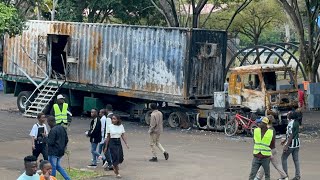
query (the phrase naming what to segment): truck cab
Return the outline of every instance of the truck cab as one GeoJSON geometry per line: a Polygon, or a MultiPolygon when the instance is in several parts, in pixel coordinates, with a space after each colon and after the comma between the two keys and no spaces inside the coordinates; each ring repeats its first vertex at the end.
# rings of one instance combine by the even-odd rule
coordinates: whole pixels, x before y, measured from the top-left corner
{"type": "Polygon", "coordinates": [[[229,107],[231,109],[239,109],[245,112],[253,112],[259,115],[273,115],[277,121],[273,123],[277,125],[283,125],[287,124],[286,116],[288,111],[298,107],[298,88],[295,74],[291,67],[277,64],[260,64],[256,65],[252,65],[237,67],[230,70],[228,95],[229,107]]]}

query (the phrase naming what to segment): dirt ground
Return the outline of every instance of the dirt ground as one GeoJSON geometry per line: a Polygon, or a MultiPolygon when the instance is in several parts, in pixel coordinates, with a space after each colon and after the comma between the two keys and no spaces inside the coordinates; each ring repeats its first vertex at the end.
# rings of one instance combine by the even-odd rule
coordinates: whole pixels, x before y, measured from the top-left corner
{"type": "MultiPolygon", "coordinates": [[[[207,180],[211,179],[220,180],[243,180],[248,179],[248,175],[250,170],[252,157],[252,139],[247,137],[238,137],[228,138],[222,133],[211,132],[198,130],[183,130],[166,128],[164,133],[161,137],[161,141],[164,147],[170,153],[170,159],[166,162],[161,154],[159,154],[159,162],[155,163],[147,162],[151,155],[148,143],[147,127],[138,125],[138,123],[125,121],[124,124],[130,148],[129,150],[125,149],[125,160],[121,167],[120,171],[124,180],[207,180]]],[[[9,180],[16,179],[23,170],[23,158],[27,155],[31,154],[31,143],[28,135],[32,126],[36,121],[35,119],[25,118],[18,112],[15,103],[16,99],[10,95],[6,95],[0,94],[0,180],[9,180]]],[[[302,176],[302,180],[312,180],[319,179],[320,159],[319,122],[320,112],[307,112],[304,121],[306,130],[301,134],[302,144],[300,152],[300,160],[302,176]]],[[[78,168],[85,168],[90,162],[91,156],[89,150],[89,140],[85,137],[84,133],[88,128],[91,119],[84,117],[77,117],[73,119],[70,131],[70,140],[69,149],[71,150],[70,161],[71,167],[78,168]]],[[[289,174],[292,179],[294,173],[294,168],[291,157],[289,160],[289,174]]],[[[106,176],[96,179],[115,179],[112,172],[104,172],[106,176]]],[[[279,174],[271,166],[271,175],[272,179],[279,178],[279,174]]],[[[68,167],[66,155],[63,160],[64,167],[68,167]]],[[[277,141],[277,147],[280,151],[281,147],[277,141]]],[[[100,170],[103,168],[96,168],[100,170]]]]}

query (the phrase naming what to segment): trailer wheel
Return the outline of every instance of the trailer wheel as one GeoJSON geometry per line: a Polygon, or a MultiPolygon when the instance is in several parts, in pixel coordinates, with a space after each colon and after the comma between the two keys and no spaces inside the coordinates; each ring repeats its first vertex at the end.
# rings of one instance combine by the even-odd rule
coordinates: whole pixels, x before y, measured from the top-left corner
{"type": "Polygon", "coordinates": [[[232,119],[228,121],[225,126],[225,133],[227,136],[231,136],[235,135],[238,129],[238,124],[235,119],[232,119]]]}
{"type": "Polygon", "coordinates": [[[146,112],[144,118],[144,123],[148,125],[150,125],[151,115],[151,114],[153,111],[154,110],[150,110],[146,112]]]}
{"type": "Polygon", "coordinates": [[[25,104],[28,98],[31,96],[32,92],[30,91],[21,91],[18,96],[17,99],[17,106],[20,112],[23,113],[24,113],[26,109],[30,104],[30,103],[25,104]]]}
{"type": "Polygon", "coordinates": [[[170,127],[175,128],[179,127],[182,122],[184,121],[188,121],[186,120],[187,118],[187,117],[184,113],[180,112],[173,112],[169,115],[168,122],[170,127]]]}

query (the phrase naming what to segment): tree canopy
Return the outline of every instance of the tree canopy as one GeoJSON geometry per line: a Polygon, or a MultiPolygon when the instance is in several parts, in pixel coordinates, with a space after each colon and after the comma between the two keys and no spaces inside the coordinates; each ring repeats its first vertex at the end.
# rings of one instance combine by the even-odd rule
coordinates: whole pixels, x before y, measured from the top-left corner
{"type": "Polygon", "coordinates": [[[3,3],[0,3],[0,35],[8,34],[11,36],[13,36],[17,34],[20,34],[24,27],[24,20],[19,14],[16,8],[10,5],[7,5],[3,3]]]}

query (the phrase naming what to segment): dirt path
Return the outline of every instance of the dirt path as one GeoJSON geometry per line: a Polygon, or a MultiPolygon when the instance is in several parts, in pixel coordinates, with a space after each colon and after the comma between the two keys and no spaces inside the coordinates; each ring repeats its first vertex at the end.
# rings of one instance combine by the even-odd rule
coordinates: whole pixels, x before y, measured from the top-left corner
{"type": "MultiPolygon", "coordinates": [[[[175,130],[167,128],[161,138],[162,143],[165,148],[170,154],[170,159],[166,162],[161,154],[159,157],[160,161],[156,163],[147,162],[151,155],[148,144],[147,127],[140,126],[136,123],[130,122],[124,122],[127,133],[129,143],[131,150],[125,150],[125,161],[121,166],[121,173],[124,180],[207,180],[211,179],[222,180],[243,180],[248,179],[248,175],[250,170],[252,157],[252,139],[244,137],[228,138],[221,133],[214,133],[206,131],[200,131],[196,130],[188,131],[175,130]]],[[[17,112],[0,111],[0,180],[12,180],[19,176],[23,168],[23,157],[31,153],[30,141],[28,134],[35,120],[33,119],[24,118],[17,112]]],[[[320,147],[320,142],[318,138],[319,128],[314,128],[302,136],[302,147],[300,152],[302,176],[304,180],[310,180],[319,179],[320,159],[319,153],[320,147]]],[[[90,120],[86,118],[75,118],[71,127],[70,133],[70,142],[69,147],[71,151],[70,162],[71,166],[77,168],[86,168],[91,158],[89,151],[89,140],[85,137],[84,133],[87,129],[90,120]]],[[[317,127],[317,120],[320,113],[307,113],[305,122],[307,128],[317,127]]],[[[291,178],[295,172],[291,158],[289,158],[289,169],[291,178]]],[[[96,179],[114,179],[112,172],[106,172],[106,177],[96,179]]],[[[276,179],[280,176],[271,168],[272,179],[276,179]]],[[[13,98],[5,99],[0,95],[0,101],[14,102],[13,98]]],[[[67,167],[67,158],[65,157],[63,161],[64,166],[67,167]]],[[[280,146],[278,141],[277,146],[280,151],[280,146]]]]}

